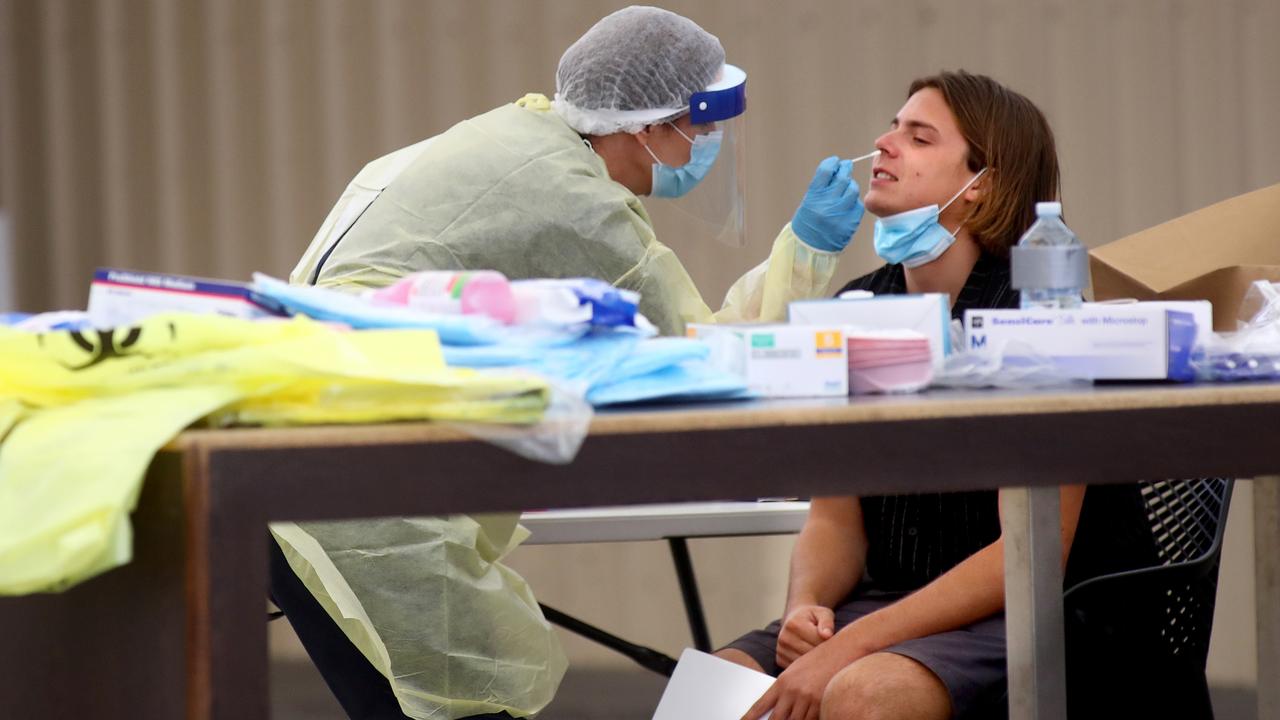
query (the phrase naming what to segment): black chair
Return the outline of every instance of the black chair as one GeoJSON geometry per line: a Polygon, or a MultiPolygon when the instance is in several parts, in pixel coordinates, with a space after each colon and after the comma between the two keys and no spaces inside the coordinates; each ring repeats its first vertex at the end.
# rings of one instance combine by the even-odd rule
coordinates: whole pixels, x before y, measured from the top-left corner
{"type": "MultiPolygon", "coordinates": [[[[1118,552],[1112,562],[1122,566],[1138,555],[1151,555],[1143,567],[1107,572],[1070,584],[1064,595],[1068,717],[1072,720],[1148,719],[1213,720],[1205,670],[1215,604],[1222,543],[1234,481],[1222,478],[1144,482],[1126,486],[1098,486],[1088,491],[1072,551],[1072,563],[1081,549],[1095,560],[1113,542],[1118,552]],[[1100,505],[1108,508],[1087,521],[1086,515],[1100,505]]],[[[1008,693],[972,714],[981,720],[1008,720],[1008,693]]]]}
{"type": "Polygon", "coordinates": [[[1205,673],[1214,610],[1222,544],[1234,480],[1221,478],[1143,482],[1138,487],[1150,534],[1158,564],[1099,576],[1072,585],[1064,594],[1068,679],[1068,710],[1071,718],[1143,717],[1193,719],[1213,717],[1205,673]]]}

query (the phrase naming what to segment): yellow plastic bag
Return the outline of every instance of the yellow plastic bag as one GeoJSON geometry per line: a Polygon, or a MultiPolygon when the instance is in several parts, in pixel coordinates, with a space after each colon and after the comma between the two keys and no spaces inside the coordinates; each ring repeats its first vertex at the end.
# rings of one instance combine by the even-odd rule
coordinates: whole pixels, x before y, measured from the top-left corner
{"type": "Polygon", "coordinates": [[[0,448],[0,595],[60,590],[131,560],[132,534],[127,515],[136,504],[142,478],[154,453],[182,428],[235,397],[234,389],[227,386],[193,388],[153,389],[125,396],[92,399],[36,413],[18,425],[0,448]]]}
{"type": "Polygon", "coordinates": [[[4,439],[12,428],[23,416],[27,412],[22,402],[15,399],[10,399],[0,398],[0,442],[4,439]]]}
{"type": "MultiPolygon", "coordinates": [[[[217,316],[167,315],[153,318],[135,327],[103,331],[34,334],[10,332],[0,336],[0,399],[15,398],[37,406],[59,405],[90,397],[127,394],[154,387],[188,387],[201,384],[231,385],[241,390],[243,398],[307,397],[340,403],[347,397],[358,404],[360,390],[397,385],[419,387],[430,401],[506,398],[527,393],[545,394],[545,383],[531,375],[483,375],[470,370],[446,368],[435,332],[423,330],[394,330],[346,332],[302,318],[284,322],[253,322],[217,316]]],[[[369,412],[366,420],[395,419],[369,412]]],[[[500,406],[493,420],[508,421],[500,406]]]]}
{"type": "Polygon", "coordinates": [[[31,333],[0,331],[0,434],[9,430],[0,448],[0,595],[59,590],[128,561],[132,546],[127,517],[135,506],[143,474],[155,451],[190,423],[214,412],[223,421],[255,416],[272,423],[420,419],[457,419],[502,422],[536,422],[547,396],[546,383],[530,375],[488,375],[445,367],[436,335],[429,331],[343,332],[305,319],[264,323],[215,316],[167,315],[113,331],[31,333]]]}

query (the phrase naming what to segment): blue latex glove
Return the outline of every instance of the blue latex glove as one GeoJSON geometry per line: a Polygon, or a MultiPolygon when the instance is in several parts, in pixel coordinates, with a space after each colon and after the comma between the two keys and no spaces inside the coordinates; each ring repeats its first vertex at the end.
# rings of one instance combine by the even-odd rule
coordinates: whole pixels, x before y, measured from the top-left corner
{"type": "Polygon", "coordinates": [[[860,187],[851,177],[852,162],[832,155],[820,163],[800,205],[792,218],[792,229],[800,240],[810,247],[821,251],[838,253],[846,248],[860,223],[865,211],[860,195],[860,187]]]}

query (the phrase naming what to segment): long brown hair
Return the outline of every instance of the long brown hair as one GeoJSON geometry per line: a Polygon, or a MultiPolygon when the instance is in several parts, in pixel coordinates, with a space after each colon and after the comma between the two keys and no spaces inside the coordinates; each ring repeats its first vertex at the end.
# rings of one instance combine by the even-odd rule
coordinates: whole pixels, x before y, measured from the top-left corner
{"type": "Polygon", "coordinates": [[[1026,97],[1005,87],[989,77],[959,70],[917,79],[910,86],[908,97],[925,88],[933,88],[939,91],[956,118],[969,147],[968,168],[974,172],[989,167],[984,177],[989,189],[966,224],[982,249],[1000,256],[1007,256],[1009,249],[1035,220],[1035,202],[1058,200],[1060,173],[1053,133],[1043,113],[1026,97]]]}

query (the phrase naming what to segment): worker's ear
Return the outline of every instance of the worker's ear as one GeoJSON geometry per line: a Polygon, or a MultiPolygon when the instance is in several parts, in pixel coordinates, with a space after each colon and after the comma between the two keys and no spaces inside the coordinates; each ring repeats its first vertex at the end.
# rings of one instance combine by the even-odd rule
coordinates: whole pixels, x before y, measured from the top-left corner
{"type": "Polygon", "coordinates": [[[659,127],[655,125],[646,125],[638,131],[631,134],[641,146],[648,147],[655,137],[655,131],[659,127]]]}
{"type": "Polygon", "coordinates": [[[632,134],[641,145],[648,147],[652,143],[673,136],[677,131],[674,124],[669,122],[662,122],[644,126],[640,131],[632,134]]]}

